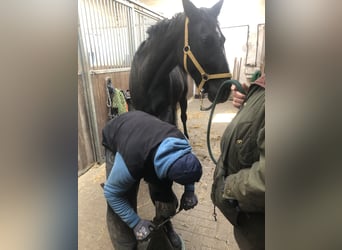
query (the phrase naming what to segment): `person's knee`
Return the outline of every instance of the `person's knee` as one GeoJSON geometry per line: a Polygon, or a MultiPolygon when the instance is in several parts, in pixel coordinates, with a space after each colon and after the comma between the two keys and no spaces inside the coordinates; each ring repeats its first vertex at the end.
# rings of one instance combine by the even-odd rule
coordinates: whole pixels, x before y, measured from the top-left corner
{"type": "Polygon", "coordinates": [[[107,221],[107,226],[110,239],[115,249],[130,250],[137,249],[137,244],[138,244],[133,233],[132,229],[131,229],[120,219],[118,215],[114,213],[112,209],[109,206],[107,209],[107,213],[106,217],[107,221]]]}

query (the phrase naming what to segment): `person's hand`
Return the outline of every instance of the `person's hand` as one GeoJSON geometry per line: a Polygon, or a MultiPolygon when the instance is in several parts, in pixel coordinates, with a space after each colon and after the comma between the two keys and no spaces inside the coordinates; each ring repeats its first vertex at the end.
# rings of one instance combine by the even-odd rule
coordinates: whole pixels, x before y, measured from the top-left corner
{"type": "Polygon", "coordinates": [[[182,196],[181,199],[180,210],[185,209],[183,210],[188,210],[193,208],[198,204],[198,200],[197,197],[193,191],[185,191],[182,196]]]}
{"type": "MultiPolygon", "coordinates": [[[[231,85],[231,88],[233,100],[233,106],[237,108],[240,108],[244,101],[246,97],[247,96],[238,91],[235,85],[231,85]]],[[[247,84],[243,83],[242,82],[242,86],[246,91],[247,93],[248,88],[247,84]]]]}
{"type": "Polygon", "coordinates": [[[133,231],[135,236],[138,241],[144,241],[150,238],[151,234],[156,227],[151,221],[145,220],[140,220],[138,224],[134,227],[133,231]]]}

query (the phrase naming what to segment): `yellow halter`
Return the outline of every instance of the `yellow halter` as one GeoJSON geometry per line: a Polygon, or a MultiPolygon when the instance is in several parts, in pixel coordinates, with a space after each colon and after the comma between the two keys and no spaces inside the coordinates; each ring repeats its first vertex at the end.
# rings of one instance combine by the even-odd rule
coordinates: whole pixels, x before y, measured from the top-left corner
{"type": "Polygon", "coordinates": [[[232,77],[232,74],[230,73],[207,74],[197,60],[193,54],[188,43],[188,24],[189,20],[186,16],[185,23],[184,43],[184,49],[183,47],[184,55],[184,66],[185,70],[189,73],[187,67],[187,56],[189,57],[201,75],[202,79],[198,87],[198,93],[201,91],[204,85],[208,80],[213,79],[227,78],[232,77]]]}

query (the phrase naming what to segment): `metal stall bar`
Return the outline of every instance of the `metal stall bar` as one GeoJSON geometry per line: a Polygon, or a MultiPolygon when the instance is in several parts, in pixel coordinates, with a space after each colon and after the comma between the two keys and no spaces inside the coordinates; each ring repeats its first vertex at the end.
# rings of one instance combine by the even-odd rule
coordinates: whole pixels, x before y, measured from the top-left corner
{"type": "Polygon", "coordinates": [[[95,37],[94,31],[92,27],[93,19],[92,10],[92,6],[89,0],[84,0],[85,11],[86,17],[85,15],[85,20],[86,22],[80,27],[85,26],[86,26],[88,30],[88,34],[90,41],[92,49],[89,53],[91,54],[91,59],[90,69],[95,68],[98,63],[99,60],[98,55],[96,52],[97,50],[96,46],[95,37]]]}
{"type": "Polygon", "coordinates": [[[112,45],[112,39],[113,35],[112,31],[114,27],[111,24],[111,17],[109,9],[109,6],[111,1],[103,0],[104,2],[104,16],[106,17],[106,21],[105,26],[106,24],[106,28],[107,40],[106,38],[107,44],[107,49],[109,56],[108,61],[109,59],[108,68],[112,68],[114,64],[114,55],[113,53],[111,43],[112,45]]]}
{"type": "Polygon", "coordinates": [[[100,38],[100,16],[99,18],[100,14],[98,12],[98,7],[97,2],[96,0],[92,0],[93,8],[93,12],[92,12],[94,20],[93,25],[94,23],[94,27],[93,27],[95,31],[96,43],[97,52],[99,55],[99,68],[103,68],[104,62],[103,53],[101,53],[102,42],[100,38]]]}
{"type": "Polygon", "coordinates": [[[82,72],[82,80],[84,92],[85,102],[87,113],[88,121],[90,129],[90,135],[92,139],[93,153],[94,158],[96,162],[100,162],[101,158],[100,141],[98,134],[97,118],[95,109],[95,105],[91,79],[89,72],[89,68],[88,57],[83,53],[87,50],[84,49],[82,35],[80,31],[80,26],[78,29],[79,40],[78,41],[79,58],[81,62],[82,72]]]}
{"type": "Polygon", "coordinates": [[[117,4],[115,1],[111,1],[111,9],[112,13],[111,14],[111,18],[113,25],[113,51],[115,51],[115,55],[113,68],[118,68],[119,62],[119,49],[120,47],[119,42],[119,38],[118,21],[118,17],[117,4]]]}
{"type": "Polygon", "coordinates": [[[95,46],[94,36],[92,34],[91,27],[90,14],[90,10],[89,3],[85,0],[80,2],[79,9],[79,19],[81,23],[81,32],[84,38],[83,40],[86,45],[86,49],[85,54],[90,57],[90,60],[88,60],[90,63],[90,68],[94,68],[95,66],[95,62],[98,60],[95,51],[96,51],[95,46]],[[86,40],[84,39],[87,38],[86,40]]]}
{"type": "Polygon", "coordinates": [[[106,22],[106,17],[104,12],[103,9],[104,4],[102,0],[97,0],[97,9],[99,14],[97,15],[99,19],[99,25],[100,23],[99,30],[99,38],[101,42],[100,44],[101,50],[101,54],[103,58],[103,67],[104,69],[108,68],[109,61],[108,60],[109,54],[107,48],[106,26],[105,24],[106,22]]]}
{"type": "Polygon", "coordinates": [[[117,17],[116,3],[114,1],[110,1],[111,15],[111,19],[113,30],[112,28],[113,36],[113,41],[112,39],[113,44],[112,44],[114,55],[114,62],[113,67],[116,68],[118,64],[118,32],[116,19],[117,17]]]}
{"type": "Polygon", "coordinates": [[[89,14],[90,18],[89,21],[90,21],[89,25],[91,30],[91,34],[93,38],[93,43],[94,53],[96,60],[93,67],[95,69],[100,68],[101,64],[101,56],[99,52],[99,44],[96,27],[97,27],[96,16],[95,18],[94,9],[95,9],[94,2],[95,1],[88,1],[89,5],[89,14]]]}
{"type": "Polygon", "coordinates": [[[128,70],[138,45],[146,38],[146,31],[147,27],[160,20],[162,16],[147,9],[141,5],[131,2],[127,2],[116,0],[82,0],[80,10],[81,18],[81,29],[84,37],[85,49],[89,53],[91,58],[90,63],[90,69],[94,74],[99,70],[103,71],[107,69],[112,71],[114,69],[128,70]],[[139,19],[140,24],[136,24],[139,19]]]}
{"type": "Polygon", "coordinates": [[[124,44],[122,32],[122,25],[123,27],[122,20],[123,19],[122,12],[122,6],[120,3],[116,2],[116,8],[117,22],[118,40],[119,44],[118,42],[118,62],[117,68],[122,68],[122,62],[123,54],[124,54],[122,50],[123,50],[124,44]]]}
{"type": "Polygon", "coordinates": [[[127,8],[127,14],[128,12],[127,19],[127,28],[129,32],[128,33],[128,38],[129,44],[128,42],[129,48],[129,59],[128,63],[130,64],[133,60],[133,57],[136,50],[135,37],[135,31],[134,26],[135,28],[134,22],[135,24],[135,19],[133,7],[129,7],[131,8],[127,8]]]}
{"type": "Polygon", "coordinates": [[[121,8],[122,13],[123,17],[122,19],[123,23],[123,27],[122,28],[124,40],[125,50],[123,51],[122,60],[122,67],[129,67],[131,62],[130,57],[130,49],[129,49],[131,41],[130,42],[130,38],[129,21],[129,16],[128,7],[122,5],[121,8]]]}
{"type": "Polygon", "coordinates": [[[124,31],[125,24],[126,18],[125,18],[122,4],[119,4],[118,2],[118,8],[119,12],[118,12],[120,17],[119,22],[119,29],[121,46],[120,47],[121,49],[119,50],[120,54],[119,59],[119,66],[120,68],[123,67],[124,56],[126,49],[127,43],[126,39],[126,35],[124,31]]]}

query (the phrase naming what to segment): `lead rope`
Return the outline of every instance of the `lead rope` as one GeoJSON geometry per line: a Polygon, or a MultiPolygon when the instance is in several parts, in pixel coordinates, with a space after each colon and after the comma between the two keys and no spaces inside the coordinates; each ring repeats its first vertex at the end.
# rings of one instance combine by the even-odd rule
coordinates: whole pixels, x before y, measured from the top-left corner
{"type": "Polygon", "coordinates": [[[200,91],[200,110],[202,111],[206,111],[210,110],[213,106],[212,104],[209,106],[205,108],[204,106],[203,108],[203,104],[204,96],[203,91],[200,91]]]}
{"type": "Polygon", "coordinates": [[[217,220],[216,207],[214,204],[214,209],[213,216],[216,223],[217,220]]]}
{"type": "Polygon", "coordinates": [[[212,153],[210,142],[210,133],[212,120],[215,109],[217,102],[218,97],[220,94],[223,88],[226,84],[230,84],[229,85],[228,87],[230,87],[232,84],[236,86],[238,91],[244,94],[246,94],[246,92],[243,88],[240,82],[236,80],[227,80],[222,83],[218,90],[215,98],[212,104],[212,108],[210,114],[208,122],[207,133],[207,143],[208,151],[212,161],[213,161],[216,166],[217,162],[212,153]]]}
{"type": "MultiPolygon", "coordinates": [[[[210,105],[211,110],[208,122],[207,133],[207,143],[208,151],[212,161],[213,161],[216,166],[217,164],[217,162],[212,153],[210,142],[210,133],[212,120],[214,112],[217,102],[218,97],[220,94],[222,90],[225,85],[228,85],[229,89],[232,84],[236,86],[238,91],[246,95],[246,91],[245,90],[242,86],[240,82],[236,80],[227,80],[222,83],[218,90],[212,105],[210,105]]],[[[216,205],[214,205],[214,209],[213,214],[214,220],[217,221],[216,205]]]]}

